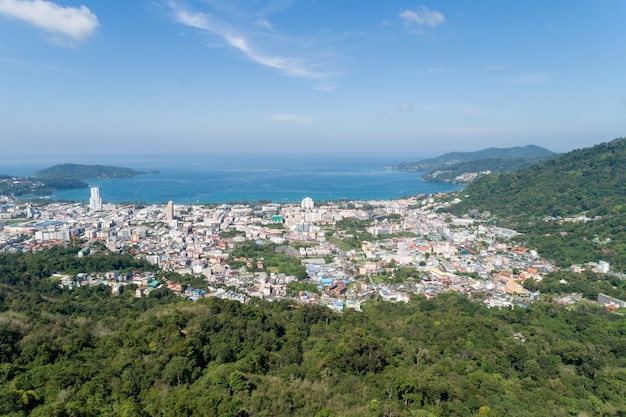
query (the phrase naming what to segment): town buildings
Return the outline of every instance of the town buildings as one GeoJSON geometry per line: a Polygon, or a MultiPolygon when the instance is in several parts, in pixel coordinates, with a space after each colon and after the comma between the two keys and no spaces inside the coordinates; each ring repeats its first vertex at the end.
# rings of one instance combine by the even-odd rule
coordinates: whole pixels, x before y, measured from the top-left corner
{"type": "MultiPolygon", "coordinates": [[[[389,201],[358,201],[330,203],[317,207],[306,198],[299,204],[271,204],[257,205],[231,204],[182,206],[174,222],[174,203],[142,206],[103,204],[95,186],[91,191],[89,208],[79,203],[52,203],[36,207],[38,218],[6,226],[0,232],[0,252],[35,251],[60,243],[83,242],[80,256],[91,256],[84,248],[99,242],[114,251],[126,251],[159,267],[163,271],[193,276],[205,280],[204,288],[181,288],[153,277],[120,277],[103,270],[103,276],[65,278],[64,286],[95,285],[102,281],[118,292],[124,285],[135,284],[137,296],[145,296],[161,285],[191,299],[209,296],[234,299],[244,302],[253,297],[269,299],[290,298],[298,302],[323,304],[340,311],[345,308],[360,309],[360,303],[372,297],[395,302],[406,302],[416,293],[430,298],[444,291],[462,292],[490,306],[506,307],[525,304],[539,295],[528,291],[522,285],[529,278],[539,281],[556,268],[532,250],[512,245],[510,240],[516,231],[493,227],[471,219],[459,219],[438,211],[438,201],[431,196],[419,196],[389,201]],[[246,240],[259,245],[269,244],[281,247],[305,267],[309,283],[318,290],[290,294],[290,285],[297,278],[267,268],[262,258],[232,259],[232,249],[246,240]],[[369,239],[356,239],[353,231],[340,227],[347,220],[360,221],[367,225],[359,233],[368,233],[369,239]],[[349,247],[344,243],[357,240],[360,245],[349,247]]],[[[6,202],[3,212],[18,215],[27,208],[15,202],[6,202]]],[[[609,264],[601,262],[598,269],[608,270],[609,264]]]]}

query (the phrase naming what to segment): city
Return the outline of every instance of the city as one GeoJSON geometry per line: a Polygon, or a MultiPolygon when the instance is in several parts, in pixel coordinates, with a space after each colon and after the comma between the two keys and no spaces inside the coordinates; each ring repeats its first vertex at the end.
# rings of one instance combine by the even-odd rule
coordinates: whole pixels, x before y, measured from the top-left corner
{"type": "MultiPolygon", "coordinates": [[[[437,210],[447,205],[441,195],[424,195],[389,201],[339,201],[317,206],[311,198],[304,198],[300,204],[266,203],[262,204],[178,205],[171,201],[164,205],[120,205],[103,203],[97,187],[91,187],[90,204],[55,202],[36,207],[6,198],[0,208],[0,218],[5,224],[0,234],[0,247],[3,252],[38,251],[54,245],[81,242],[82,248],[76,256],[86,256],[97,249],[96,242],[112,251],[125,251],[158,267],[160,271],[194,277],[204,281],[203,287],[184,286],[148,273],[121,274],[117,271],[105,271],[95,275],[59,276],[60,285],[70,289],[82,285],[108,284],[118,294],[127,284],[135,284],[135,296],[142,297],[164,286],[177,294],[194,300],[212,296],[246,302],[253,297],[271,300],[288,299],[301,303],[321,304],[338,311],[348,308],[359,310],[362,302],[374,297],[393,302],[407,302],[413,294],[421,294],[429,298],[446,291],[460,292],[491,307],[523,307],[540,297],[539,292],[528,291],[523,285],[528,278],[540,283],[545,274],[557,268],[534,250],[510,243],[516,231],[493,226],[487,213],[461,219],[437,210]],[[289,275],[272,265],[265,266],[263,257],[233,257],[233,250],[244,242],[252,242],[256,245],[270,245],[293,260],[307,272],[304,276],[289,275]]],[[[601,261],[576,267],[577,272],[587,268],[602,273],[609,273],[609,263],[601,261]]],[[[603,295],[602,305],[620,306],[621,301],[603,295]]],[[[561,300],[565,304],[581,300],[574,294],[561,300]]]]}

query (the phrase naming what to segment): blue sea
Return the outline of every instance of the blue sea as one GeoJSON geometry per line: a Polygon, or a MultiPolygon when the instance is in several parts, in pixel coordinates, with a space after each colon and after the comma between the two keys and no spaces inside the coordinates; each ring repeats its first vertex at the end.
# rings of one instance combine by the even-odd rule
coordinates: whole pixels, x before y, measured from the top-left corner
{"type": "MultiPolygon", "coordinates": [[[[275,202],[299,202],[305,197],[310,197],[317,201],[332,200],[356,200],[395,199],[406,196],[460,190],[459,186],[449,184],[429,183],[420,180],[421,173],[400,171],[388,167],[403,160],[397,158],[369,156],[323,156],[289,155],[268,157],[240,156],[148,157],[114,161],[84,162],[127,167],[146,172],[158,170],[157,174],[146,174],[124,179],[88,180],[89,184],[98,186],[104,203],[140,202],[160,204],[171,200],[177,203],[220,203],[268,200],[275,202]]],[[[57,191],[50,199],[58,200],[89,201],[90,189],[57,191]]],[[[29,175],[22,172],[17,174],[9,172],[14,175],[29,175]]]]}

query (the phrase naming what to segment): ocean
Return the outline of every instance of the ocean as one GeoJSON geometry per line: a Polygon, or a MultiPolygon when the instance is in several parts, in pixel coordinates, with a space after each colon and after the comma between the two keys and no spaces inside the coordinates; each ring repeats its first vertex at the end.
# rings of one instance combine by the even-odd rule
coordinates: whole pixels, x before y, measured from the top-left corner
{"type": "MultiPolygon", "coordinates": [[[[222,203],[267,200],[280,203],[297,202],[308,196],[316,201],[335,200],[388,200],[412,195],[454,191],[462,188],[456,185],[423,182],[418,172],[403,172],[388,167],[402,160],[387,157],[363,156],[279,156],[262,156],[223,156],[157,157],[128,159],[120,162],[94,162],[99,164],[127,167],[146,172],[158,170],[158,174],[145,174],[130,178],[86,181],[91,185],[99,186],[103,203],[143,202],[150,204],[161,204],[171,200],[178,204],[222,203]]],[[[88,202],[90,194],[89,189],[57,191],[50,200],[69,200],[88,202]]]]}

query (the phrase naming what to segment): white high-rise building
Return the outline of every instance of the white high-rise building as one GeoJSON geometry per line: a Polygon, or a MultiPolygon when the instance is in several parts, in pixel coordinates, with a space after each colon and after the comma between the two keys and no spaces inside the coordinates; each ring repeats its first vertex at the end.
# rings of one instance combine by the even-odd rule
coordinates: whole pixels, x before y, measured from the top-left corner
{"type": "Polygon", "coordinates": [[[306,210],[312,210],[314,207],[314,202],[312,198],[308,197],[307,197],[303,199],[301,203],[301,209],[306,210]]]}
{"type": "Polygon", "coordinates": [[[92,186],[91,189],[91,194],[89,202],[89,206],[91,211],[98,211],[102,210],[102,200],[100,196],[99,189],[100,188],[96,186],[92,186]]]}
{"type": "Polygon", "coordinates": [[[170,222],[174,220],[174,210],[173,201],[169,201],[167,204],[166,209],[166,218],[168,222],[170,222]]]}

